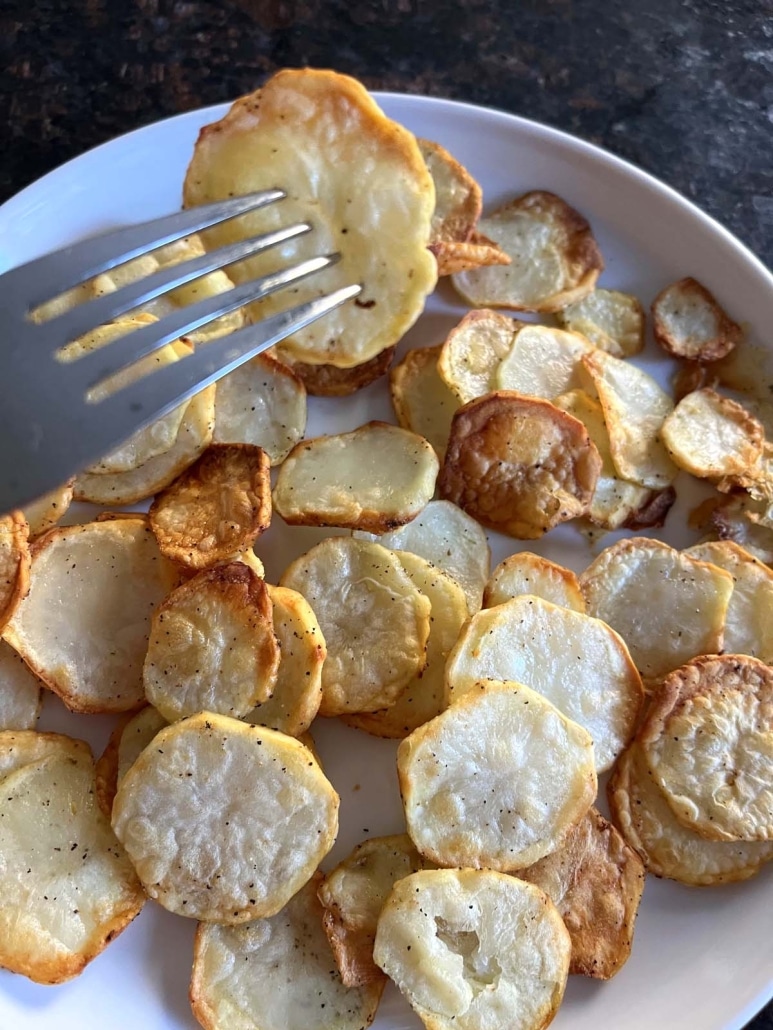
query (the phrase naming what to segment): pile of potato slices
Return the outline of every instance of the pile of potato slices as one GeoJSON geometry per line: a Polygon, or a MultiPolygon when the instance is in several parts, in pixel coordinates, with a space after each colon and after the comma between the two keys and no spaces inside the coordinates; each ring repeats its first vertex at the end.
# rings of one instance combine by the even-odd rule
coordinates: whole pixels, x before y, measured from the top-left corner
{"type": "MultiPolygon", "coordinates": [[[[757,351],[708,290],[691,278],[666,286],[651,304],[652,335],[676,373],[671,393],[633,360],[645,348],[647,316],[639,298],[597,284],[605,263],[588,221],[563,198],[535,188],[484,215],[481,187],[447,150],[389,121],[360,84],[340,74],[308,70],[280,72],[201,133],[184,184],[186,206],[283,183],[289,199],[120,267],[38,309],[41,320],[219,244],[309,217],[320,232],[286,243],[279,256],[290,263],[326,246],[343,254],[339,265],[298,288],[305,300],[358,277],[362,297],[208,388],[34,505],[0,518],[0,966],[48,985],[75,977],[151,901],[198,923],[190,984],[192,1012],[205,1030],[361,1029],[373,1022],[385,984],[391,979],[429,1030],[539,1030],[553,1019],[571,974],[609,980],[629,959],[646,873],[693,887],[753,877],[773,855],[773,417],[757,351]],[[315,719],[339,717],[355,733],[393,739],[404,818],[389,836],[367,837],[334,868],[322,864],[337,839],[341,803],[309,735],[315,719]],[[367,393],[339,403],[355,420],[345,432],[306,437],[307,394],[344,398],[387,376],[394,421],[364,421],[367,393]],[[76,714],[112,714],[113,731],[97,761],[82,740],[36,730],[44,690],[76,714]],[[446,336],[409,349],[402,341],[440,277],[445,275],[470,309],[446,336]],[[663,525],[688,478],[702,480],[706,499],[689,518],[697,543],[681,551],[641,533],[663,525]],[[539,554],[541,539],[565,522],[575,527],[574,553],[589,555],[581,575],[539,554]],[[278,526],[296,557],[269,583],[261,558],[274,567],[278,526]],[[487,530],[506,536],[508,555],[492,571],[487,530]]],[[[278,262],[275,251],[200,280],[69,345],[91,350],[199,298],[224,293],[278,262]]],[[[137,376],[277,309],[272,297],[162,349],[137,376]]]]}

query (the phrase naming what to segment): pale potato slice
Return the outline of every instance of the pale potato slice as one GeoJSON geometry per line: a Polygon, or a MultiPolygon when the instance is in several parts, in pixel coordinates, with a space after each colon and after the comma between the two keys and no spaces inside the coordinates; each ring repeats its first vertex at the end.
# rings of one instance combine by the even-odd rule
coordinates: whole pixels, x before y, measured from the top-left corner
{"type": "Polygon", "coordinates": [[[584,514],[588,511],[601,467],[601,458],[581,422],[546,401],[507,391],[499,391],[470,402],[455,413],[448,446],[438,482],[438,489],[443,498],[454,502],[484,525],[519,539],[536,539],[562,522],[584,514]]]}
{"type": "MultiPolygon", "coordinates": [[[[3,857],[0,875],[0,966],[44,984],[61,983],[74,977],[120,933],[140,911],[146,898],[131,864],[96,804],[94,793],[94,763],[86,743],[46,733],[41,750],[46,756],[29,760],[4,774],[0,804],[0,853],[3,857]]],[[[0,752],[8,743],[23,739],[23,734],[0,733],[0,752]]],[[[35,732],[26,730],[31,745],[21,749],[34,750],[35,732]]]]}
{"type": "Polygon", "coordinates": [[[259,446],[266,452],[272,466],[281,463],[293,447],[304,436],[307,413],[306,389],[300,379],[290,368],[265,354],[260,354],[220,380],[216,388],[215,423],[213,443],[245,443],[259,446]]]}
{"type": "Polygon", "coordinates": [[[169,910],[188,917],[233,924],[275,914],[306,883],[335,840],[338,822],[338,797],[308,748],[290,736],[204,711],[161,730],[126,772],[118,787],[112,810],[113,829],[124,845],[149,895],[169,910]]]}
{"type": "Polygon", "coordinates": [[[698,658],[667,676],[656,694],[638,738],[654,778],[680,822],[708,839],[730,841],[773,840],[773,669],[753,657],[727,654],[698,658]]]}
{"type": "Polygon", "coordinates": [[[48,493],[25,507],[22,512],[27,521],[29,529],[29,539],[32,540],[57,524],[66,513],[72,500],[74,480],[70,480],[62,486],[48,493]]]}
{"type": "Polygon", "coordinates": [[[69,709],[78,712],[121,712],[135,709],[143,703],[142,665],[146,652],[153,610],[179,580],[174,566],[161,555],[145,515],[53,529],[34,545],[30,589],[5,632],[6,638],[47,686],[60,696],[69,709]]]}
{"type": "Polygon", "coordinates": [[[644,346],[645,317],[642,305],[636,297],[619,291],[597,288],[579,301],[569,305],[556,313],[557,320],[564,328],[582,335],[595,346],[619,358],[630,357],[640,352],[644,346]]]}
{"type": "Polygon", "coordinates": [[[597,392],[604,414],[613,462],[621,478],[652,489],[661,489],[668,486],[676,476],[678,470],[669,456],[660,436],[663,423],[674,408],[673,402],[649,375],[635,366],[597,349],[582,358],[582,363],[597,392]]]}
{"type": "Polygon", "coordinates": [[[0,731],[35,729],[42,702],[41,688],[43,684],[30,670],[18,653],[6,642],[0,638],[0,731]]]}
{"type": "Polygon", "coordinates": [[[322,630],[327,649],[327,656],[322,668],[322,697],[319,714],[328,716],[378,710],[392,704],[426,664],[426,648],[430,627],[431,602],[413,583],[403,568],[397,556],[378,544],[347,537],[326,539],[292,563],[281,577],[280,585],[300,592],[311,605],[322,630]]]}
{"type": "Polygon", "coordinates": [[[689,394],[680,401],[674,410],[664,421],[661,432],[663,441],[673,461],[680,467],[698,477],[711,478],[740,475],[751,471],[762,454],[764,439],[763,426],[746,411],[742,405],[709,389],[701,389],[689,394]]]}
{"type": "MultiPolygon", "coordinates": [[[[329,70],[280,70],[258,92],[238,99],[222,120],[201,130],[184,182],[184,203],[186,207],[282,185],[287,195],[283,201],[207,230],[204,242],[210,247],[239,240],[297,222],[310,221],[315,231],[229,268],[233,281],[240,283],[313,256],[339,251],[340,263],[296,285],[294,303],[303,303],[352,283],[363,283],[362,295],[284,342],[281,350],[295,361],[350,367],[363,363],[397,342],[417,319],[436,282],[436,261],[427,248],[435,199],[433,183],[413,135],[385,116],[360,83],[329,70]]],[[[250,314],[256,321],[287,308],[287,298],[280,293],[250,306],[250,314]]]]}
{"type": "Polygon", "coordinates": [[[258,725],[264,725],[295,737],[305,734],[319,710],[322,699],[322,670],[327,651],[323,634],[312,608],[299,592],[283,587],[266,585],[273,608],[273,626],[280,650],[280,660],[276,679],[271,697],[260,703],[245,716],[246,721],[258,725]]]}
{"type": "Polygon", "coordinates": [[[286,522],[292,525],[334,526],[383,532],[410,521],[417,516],[433,496],[439,465],[435,452],[428,442],[412,432],[383,422],[372,421],[350,432],[311,439],[296,445],[281,467],[273,493],[273,506],[286,522]]]}
{"type": "Polygon", "coordinates": [[[420,853],[441,865],[513,871],[527,866],[557,848],[571,828],[585,815],[595,796],[597,787],[593,742],[587,731],[566,717],[542,695],[523,684],[481,679],[439,716],[415,730],[398,748],[398,773],[408,832],[420,853]]]}
{"type": "Polygon", "coordinates": [[[523,594],[535,595],[549,602],[583,613],[585,612],[585,601],[576,576],[572,571],[531,552],[524,551],[509,556],[495,568],[484,589],[483,608],[490,608],[523,594]]]}
{"type": "Polygon", "coordinates": [[[522,311],[555,312],[580,299],[593,290],[604,262],[586,219],[555,194],[545,191],[532,191],[515,199],[479,221],[478,229],[497,244],[511,259],[511,265],[464,272],[453,277],[454,287],[467,302],[476,307],[509,308],[522,311]]]}
{"type": "Polygon", "coordinates": [[[143,671],[145,696],[169,723],[202,710],[240,717],[271,696],[276,681],[281,650],[274,634],[272,603],[265,583],[244,563],[234,562],[201,572],[172,592],[154,613],[143,671]]]}
{"type": "Polygon", "coordinates": [[[717,360],[724,357],[737,346],[743,336],[741,327],[730,319],[709,291],[694,279],[688,277],[668,286],[658,294],[652,304],[653,326],[656,341],[669,353],[675,356],[704,362],[717,360]]]}
{"type": "Polygon", "coordinates": [[[440,460],[444,457],[453,415],[458,405],[458,399],[441,377],[437,367],[442,345],[434,347],[418,348],[407,352],[404,358],[390,371],[390,391],[393,406],[399,425],[425,438],[433,447],[440,460]]]}
{"type": "Polygon", "coordinates": [[[270,918],[258,919],[243,927],[229,927],[201,923],[196,933],[190,995],[194,1015],[204,1030],[289,1030],[294,1027],[309,1030],[364,1030],[373,1021],[385,980],[357,988],[346,988],[337,974],[322,926],[322,907],[315,894],[322,875],[316,874],[288,903],[282,911],[270,918]]]}
{"type": "Polygon", "coordinates": [[[723,499],[714,507],[710,517],[711,526],[720,540],[731,540],[741,546],[767,565],[773,565],[773,530],[765,526],[753,523],[749,518],[750,510],[754,508],[757,502],[742,494],[733,494],[723,499]]]}
{"type": "Polygon", "coordinates": [[[523,595],[492,608],[481,610],[468,621],[448,658],[446,669],[447,697],[450,703],[476,689],[479,681],[487,679],[521,682],[541,694],[567,717],[585,729],[593,740],[597,772],[608,769],[633,736],[643,698],[642,682],[623,640],[606,624],[587,615],[551,603],[535,596],[523,595]]]}
{"type": "Polygon", "coordinates": [[[430,501],[418,517],[404,526],[379,536],[355,532],[355,537],[373,540],[392,550],[412,552],[426,559],[448,574],[460,584],[465,592],[470,613],[480,609],[483,590],[489,575],[490,565],[490,550],[486,534],[479,524],[456,505],[444,500],[430,501]]]}
{"type": "Polygon", "coordinates": [[[113,802],[118,785],[128,769],[160,730],[169,724],[167,720],[150,704],[135,713],[130,713],[122,717],[115,727],[102,754],[96,763],[96,793],[99,806],[109,820],[111,816],[113,802]]]}
{"type": "Polygon", "coordinates": [[[698,655],[722,651],[723,630],[733,586],[732,576],[723,570],[680,553],[666,544],[653,539],[635,537],[619,541],[604,550],[579,577],[589,614],[606,622],[623,637],[637,667],[645,679],[656,680],[698,655]]]}
{"type": "Polygon", "coordinates": [[[302,381],[308,393],[314,396],[333,397],[348,396],[374,382],[389,371],[395,352],[396,346],[386,347],[372,358],[359,364],[346,368],[340,368],[332,364],[313,364],[293,360],[280,345],[276,348],[278,356],[291,367],[294,372],[302,381]]]}
{"type": "Polygon", "coordinates": [[[579,387],[583,384],[581,359],[586,354],[592,352],[593,348],[585,339],[572,332],[540,325],[524,325],[516,334],[510,349],[500,362],[495,372],[493,389],[513,390],[522,394],[551,400],[558,395],[579,387]]]}
{"type": "Polygon", "coordinates": [[[149,510],[150,523],[163,554],[186,567],[197,570],[204,569],[234,557],[253,544],[255,540],[269,526],[271,515],[269,458],[261,448],[248,444],[213,444],[194,464],[155,498],[149,510]]]}
{"type": "Polygon", "coordinates": [[[516,333],[524,323],[492,311],[483,309],[469,312],[453,329],[441,347],[437,365],[440,377],[462,404],[484,395],[496,389],[495,378],[499,363],[509,353],[516,333]]]}
{"type": "Polygon", "coordinates": [[[449,869],[420,871],[397,882],[379,920],[374,956],[377,963],[396,983],[428,1030],[541,1030],[550,1023],[561,1002],[566,984],[571,948],[570,937],[553,903],[538,887],[490,870],[449,869]]]}
{"type": "Polygon", "coordinates": [[[25,518],[22,513],[17,511],[5,516],[0,516],[0,633],[4,629],[29,590],[31,558],[28,541],[29,529],[25,518]]]}

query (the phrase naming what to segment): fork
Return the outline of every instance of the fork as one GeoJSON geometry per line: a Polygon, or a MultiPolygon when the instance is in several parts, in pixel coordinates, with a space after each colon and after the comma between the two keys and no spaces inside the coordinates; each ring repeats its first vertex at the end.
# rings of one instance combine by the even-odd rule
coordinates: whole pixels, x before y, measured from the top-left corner
{"type": "Polygon", "coordinates": [[[282,189],[271,189],[179,212],[80,242],[1,274],[0,280],[0,514],[25,505],[51,490],[116,448],[132,435],[246,361],[318,319],[362,291],[360,284],[349,285],[200,346],[195,352],[109,393],[95,388],[145,356],[220,317],[327,268],[339,259],[338,253],[314,257],[183,308],[65,363],[61,356],[62,347],[76,338],[190,281],[313,230],[305,221],[223,247],[177,265],[164,267],[150,275],[39,324],[30,320],[30,313],[42,303],[114,267],[188,235],[281,200],[286,195],[282,189]]]}

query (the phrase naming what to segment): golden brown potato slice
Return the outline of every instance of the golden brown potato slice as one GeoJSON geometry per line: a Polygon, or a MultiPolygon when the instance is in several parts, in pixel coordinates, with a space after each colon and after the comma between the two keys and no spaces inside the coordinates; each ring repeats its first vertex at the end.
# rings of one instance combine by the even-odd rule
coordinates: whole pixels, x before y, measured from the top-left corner
{"type": "Polygon", "coordinates": [[[0,517],[0,633],[14,614],[22,600],[29,590],[31,557],[28,541],[29,529],[25,518],[21,512],[14,512],[8,515],[0,517]]]}
{"type": "Polygon", "coordinates": [[[605,980],[615,975],[629,958],[633,941],[634,926],[644,886],[644,866],[638,854],[596,809],[592,808],[581,822],[570,832],[562,846],[555,852],[519,873],[519,877],[541,888],[554,902],[570,934],[572,945],[570,972],[605,980]]]}
{"type": "Polygon", "coordinates": [[[441,347],[437,366],[440,377],[462,404],[496,390],[495,376],[500,362],[509,352],[516,333],[524,323],[492,311],[484,309],[469,312],[453,329],[441,347]]]}
{"type": "Polygon", "coordinates": [[[538,887],[490,870],[448,869],[417,872],[396,883],[379,920],[374,956],[377,963],[396,983],[428,1030],[508,1030],[541,1030],[551,1022],[562,1000],[572,950],[569,935],[553,903],[538,887]]]}
{"type": "Polygon", "coordinates": [[[120,718],[112,733],[102,754],[96,763],[96,792],[99,806],[109,820],[112,812],[112,805],[118,785],[128,769],[160,730],[169,724],[167,720],[151,705],[147,705],[136,713],[129,713],[120,718]]]}
{"type": "Polygon", "coordinates": [[[454,502],[484,525],[519,539],[535,539],[562,522],[584,514],[588,511],[601,467],[601,458],[581,422],[546,401],[500,390],[468,403],[455,414],[448,446],[438,482],[440,496],[454,502]]]}
{"type": "MultiPolygon", "coordinates": [[[[397,342],[417,319],[436,281],[436,262],[427,249],[435,200],[434,187],[414,136],[384,115],[360,83],[335,71],[283,70],[273,76],[258,92],[238,99],[222,120],[201,130],[184,183],[185,207],[270,188],[280,181],[287,195],[283,201],[214,227],[205,234],[208,248],[239,240],[298,222],[310,221],[315,231],[283,244],[279,254],[286,265],[329,252],[341,253],[339,264],[295,286],[294,304],[308,301],[351,283],[363,283],[362,295],[284,342],[282,350],[295,361],[350,367],[361,364],[397,342]]],[[[231,266],[229,272],[237,284],[277,269],[277,249],[231,266]]],[[[287,308],[287,298],[271,297],[250,306],[252,318],[258,320],[287,308]]]]}
{"type": "MultiPolygon", "coordinates": [[[[0,875],[0,966],[44,984],[61,983],[79,974],[132,920],[141,909],[146,898],[131,864],[96,804],[94,792],[94,764],[87,744],[54,734],[45,734],[41,757],[33,759],[28,752],[34,748],[35,731],[26,731],[28,760],[3,773],[0,807],[0,852],[3,857],[0,875]]],[[[0,751],[26,735],[0,733],[0,751]]]]}
{"type": "Polygon", "coordinates": [[[698,655],[722,651],[723,629],[733,587],[732,576],[723,570],[680,553],[666,544],[652,539],[635,537],[619,541],[604,550],[579,577],[589,614],[606,622],[623,637],[640,672],[648,680],[657,679],[698,655]]]}
{"type": "Polygon", "coordinates": [[[0,638],[0,731],[34,729],[42,705],[41,681],[33,674],[20,656],[8,643],[0,638]]]}
{"type": "Polygon", "coordinates": [[[509,265],[512,260],[495,242],[475,230],[467,242],[445,242],[430,246],[438,261],[438,275],[443,276],[494,265],[509,265]]]}
{"type": "Polygon", "coordinates": [[[62,486],[26,506],[23,511],[29,527],[29,539],[32,540],[57,524],[66,513],[72,500],[74,480],[70,480],[62,486]]]}
{"type": "Polygon", "coordinates": [[[572,571],[531,552],[524,551],[509,556],[495,568],[484,590],[483,608],[491,608],[523,594],[535,595],[554,604],[585,613],[585,601],[577,578],[572,571]]]}
{"type": "Polygon", "coordinates": [[[441,462],[444,456],[454,412],[458,406],[458,399],[442,379],[438,370],[438,362],[442,347],[418,348],[410,351],[390,372],[390,390],[392,402],[399,425],[425,438],[432,445],[441,462]]]}
{"type": "Polygon", "coordinates": [[[312,364],[293,360],[280,345],[277,349],[278,356],[290,366],[296,375],[300,378],[309,394],[328,397],[348,396],[376,381],[388,372],[394,357],[395,346],[386,347],[369,360],[347,368],[340,368],[332,364],[312,364]]]}
{"type": "Polygon", "coordinates": [[[441,865],[510,871],[524,868],[557,848],[568,832],[585,814],[595,798],[597,788],[593,743],[587,731],[569,719],[539,693],[519,683],[481,679],[443,713],[414,731],[398,748],[398,772],[408,832],[420,853],[441,865]]]}
{"type": "Polygon", "coordinates": [[[414,519],[433,496],[439,466],[437,457],[430,443],[413,433],[387,423],[372,421],[351,432],[319,437],[297,444],[281,467],[273,493],[273,506],[286,522],[292,525],[335,526],[381,533],[414,519]]]}
{"type": "Polygon", "coordinates": [[[640,352],[644,346],[645,317],[642,305],[636,297],[622,292],[598,288],[580,300],[564,308],[556,314],[559,324],[571,331],[581,334],[595,346],[619,358],[630,357],[640,352]]]}
{"type": "Polygon", "coordinates": [[[524,325],[515,335],[511,348],[498,365],[494,377],[495,389],[513,390],[519,393],[548,400],[583,385],[581,357],[593,350],[592,346],[583,338],[574,333],[546,326],[524,325]]]}
{"type": "Polygon", "coordinates": [[[680,401],[674,410],[664,421],[661,432],[663,441],[673,461],[680,467],[698,477],[715,478],[749,473],[762,455],[764,436],[763,426],[741,405],[709,389],[701,389],[689,394],[680,401]]]}
{"type": "Polygon", "coordinates": [[[555,312],[580,299],[592,291],[604,263],[588,222],[561,198],[547,191],[532,191],[515,199],[479,221],[478,229],[497,244],[511,259],[511,265],[464,272],[453,277],[454,286],[466,301],[476,307],[509,308],[522,311],[555,312]]]}
{"type": "Polygon", "coordinates": [[[338,797],[308,748],[290,736],[204,711],[161,730],[126,772],[118,787],[112,810],[113,829],[124,845],[149,895],[171,912],[208,921],[236,924],[276,913],[306,883],[335,840],[338,822],[338,797]]]}
{"type": "Polygon", "coordinates": [[[742,339],[742,328],[730,319],[709,291],[694,279],[688,277],[668,286],[658,294],[652,304],[653,326],[656,341],[669,353],[675,356],[704,362],[717,360],[726,356],[742,339]]]}
{"type": "Polygon", "coordinates": [[[9,642],[50,689],[57,693],[73,712],[128,712],[144,703],[142,672],[153,610],[179,581],[175,567],[162,556],[144,515],[53,529],[34,544],[30,589],[5,632],[9,642]]]}
{"type": "Polygon", "coordinates": [[[322,875],[317,874],[293,897],[282,911],[270,918],[258,919],[243,927],[230,927],[201,923],[196,933],[190,995],[194,1015],[204,1030],[288,1030],[293,1027],[308,1030],[364,1030],[373,1021],[385,980],[354,989],[345,987],[337,973],[322,926],[322,907],[315,894],[322,875]]]}
{"type": "Polygon", "coordinates": [[[430,627],[430,601],[413,583],[403,568],[398,557],[380,545],[353,538],[337,537],[325,540],[292,563],[281,577],[280,585],[300,592],[312,607],[323,633],[328,653],[322,668],[322,698],[320,714],[328,716],[378,710],[391,705],[426,664],[426,648],[430,627]]]}

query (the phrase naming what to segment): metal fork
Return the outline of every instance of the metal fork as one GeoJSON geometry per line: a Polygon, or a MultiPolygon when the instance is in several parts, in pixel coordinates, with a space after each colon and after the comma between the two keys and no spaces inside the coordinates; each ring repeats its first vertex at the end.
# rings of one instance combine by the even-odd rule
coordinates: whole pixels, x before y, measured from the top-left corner
{"type": "Polygon", "coordinates": [[[96,386],[154,351],[226,314],[288,286],[335,263],[337,253],[316,257],[183,308],[68,362],[56,358],[66,343],[192,280],[311,231],[312,226],[304,222],[223,247],[186,262],[161,270],[40,324],[30,321],[30,312],[48,300],[116,266],[183,237],[283,199],[285,192],[274,189],[195,208],[87,240],[23,265],[0,276],[0,514],[29,503],[113,450],[137,431],[259,353],[306,326],[359,293],[362,286],[350,285],[204,344],[182,360],[160,367],[149,375],[95,401],[90,395],[96,386]]]}

